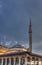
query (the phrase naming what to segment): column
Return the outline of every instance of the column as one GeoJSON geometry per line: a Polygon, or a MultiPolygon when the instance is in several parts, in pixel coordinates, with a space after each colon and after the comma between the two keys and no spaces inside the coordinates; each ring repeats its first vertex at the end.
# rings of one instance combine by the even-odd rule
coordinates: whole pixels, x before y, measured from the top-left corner
{"type": "Polygon", "coordinates": [[[32,57],[30,57],[30,65],[32,65],[32,57]]]}
{"type": "Polygon", "coordinates": [[[25,57],[25,65],[27,65],[27,57],[25,57]]]}
{"type": "Polygon", "coordinates": [[[9,65],[11,65],[11,58],[9,58],[9,65]]]}
{"type": "Polygon", "coordinates": [[[39,60],[36,56],[36,59],[35,64],[38,65],[39,65],[39,60]]]}
{"type": "MultiPolygon", "coordinates": [[[[36,59],[34,59],[34,65],[37,65],[35,63],[36,59]]],[[[34,56],[34,58],[35,58],[35,57],[34,56]]]]}
{"type": "Polygon", "coordinates": [[[31,57],[31,65],[35,65],[35,57],[31,57]]]}
{"type": "Polygon", "coordinates": [[[19,56],[19,65],[21,65],[21,58],[19,56]]]}
{"type": "Polygon", "coordinates": [[[42,61],[41,60],[41,65],[42,65],[42,61]]]}
{"type": "Polygon", "coordinates": [[[5,65],[7,65],[7,58],[5,58],[5,65]]]}
{"type": "Polygon", "coordinates": [[[14,65],[15,65],[15,57],[14,59],[14,65]]]}
{"type": "Polygon", "coordinates": [[[41,60],[41,65],[42,65],[42,58],[41,60]]]}
{"type": "Polygon", "coordinates": [[[35,65],[35,58],[32,62],[33,65],[35,65]]]}
{"type": "Polygon", "coordinates": [[[1,64],[2,65],[3,65],[3,59],[2,57],[1,64]]]}
{"type": "Polygon", "coordinates": [[[39,57],[39,65],[41,65],[41,59],[39,57]]]}
{"type": "Polygon", "coordinates": [[[37,64],[37,61],[35,56],[35,65],[37,64]]]}

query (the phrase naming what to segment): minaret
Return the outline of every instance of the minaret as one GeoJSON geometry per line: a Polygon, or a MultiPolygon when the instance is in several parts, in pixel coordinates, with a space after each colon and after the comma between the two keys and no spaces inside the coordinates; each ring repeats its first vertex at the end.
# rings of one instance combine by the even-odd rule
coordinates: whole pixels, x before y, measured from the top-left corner
{"type": "Polygon", "coordinates": [[[31,20],[30,18],[29,30],[29,52],[32,52],[32,29],[31,20]]]}

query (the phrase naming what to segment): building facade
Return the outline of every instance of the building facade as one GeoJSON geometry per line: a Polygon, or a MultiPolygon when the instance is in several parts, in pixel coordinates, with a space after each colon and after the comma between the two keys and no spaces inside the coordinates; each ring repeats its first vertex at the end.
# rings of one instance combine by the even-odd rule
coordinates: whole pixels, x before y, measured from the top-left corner
{"type": "Polygon", "coordinates": [[[42,65],[42,56],[37,54],[32,53],[32,28],[31,21],[30,19],[29,32],[29,48],[28,49],[24,47],[19,44],[16,45],[11,48],[7,48],[1,45],[0,46],[0,65],[42,65]]]}

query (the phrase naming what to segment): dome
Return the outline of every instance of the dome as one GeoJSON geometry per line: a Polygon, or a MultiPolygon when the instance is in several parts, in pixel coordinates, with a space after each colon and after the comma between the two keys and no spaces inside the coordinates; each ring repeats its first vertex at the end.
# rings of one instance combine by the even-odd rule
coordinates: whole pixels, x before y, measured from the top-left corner
{"type": "Polygon", "coordinates": [[[13,48],[23,48],[25,47],[19,44],[17,44],[12,47],[13,48]]]}
{"type": "Polygon", "coordinates": [[[18,51],[20,52],[23,51],[27,51],[27,49],[23,46],[19,44],[18,44],[14,45],[14,46],[9,49],[11,50],[19,52],[18,51]]]}

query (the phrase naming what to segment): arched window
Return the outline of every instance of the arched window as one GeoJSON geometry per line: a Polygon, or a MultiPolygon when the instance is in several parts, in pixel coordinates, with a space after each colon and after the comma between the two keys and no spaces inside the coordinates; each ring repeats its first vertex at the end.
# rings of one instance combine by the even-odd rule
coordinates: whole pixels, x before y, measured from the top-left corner
{"type": "Polygon", "coordinates": [[[37,59],[36,57],[36,61],[39,61],[38,57],[37,59]]]}
{"type": "Polygon", "coordinates": [[[30,57],[27,57],[27,61],[30,62],[30,57]]]}
{"type": "Polygon", "coordinates": [[[35,61],[35,57],[32,57],[32,61],[35,61]]]}

